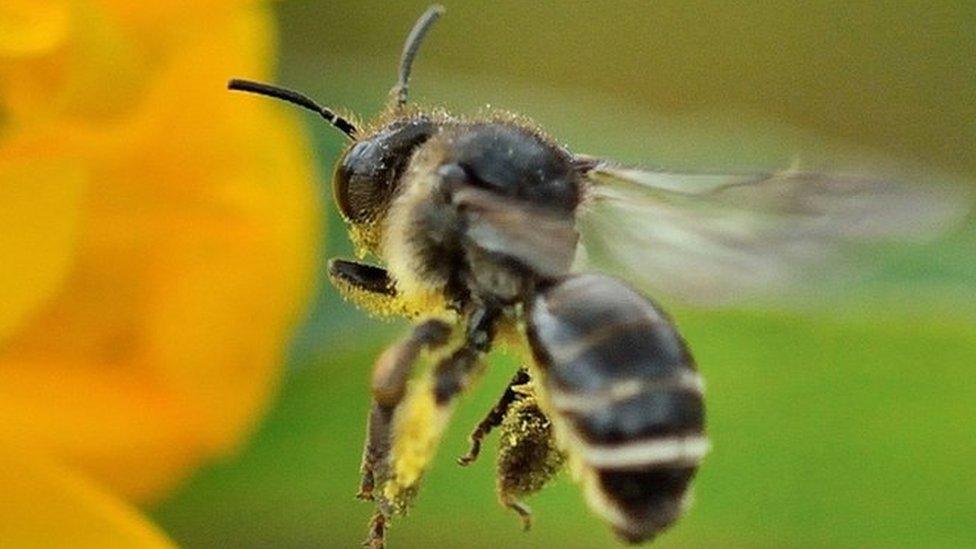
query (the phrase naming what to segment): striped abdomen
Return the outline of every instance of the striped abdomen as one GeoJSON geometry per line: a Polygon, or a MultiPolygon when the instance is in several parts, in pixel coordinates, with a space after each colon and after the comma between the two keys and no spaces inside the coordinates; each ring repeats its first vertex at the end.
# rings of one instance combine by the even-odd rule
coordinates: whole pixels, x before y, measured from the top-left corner
{"type": "Polygon", "coordinates": [[[689,483],[709,445],[704,435],[704,413],[701,382],[687,348],[668,317],[647,298],[614,278],[598,275],[579,275],[566,278],[536,294],[527,310],[528,338],[543,379],[548,409],[564,445],[581,468],[590,506],[611,522],[618,535],[631,542],[647,541],[674,522],[682,513],[689,483]]]}

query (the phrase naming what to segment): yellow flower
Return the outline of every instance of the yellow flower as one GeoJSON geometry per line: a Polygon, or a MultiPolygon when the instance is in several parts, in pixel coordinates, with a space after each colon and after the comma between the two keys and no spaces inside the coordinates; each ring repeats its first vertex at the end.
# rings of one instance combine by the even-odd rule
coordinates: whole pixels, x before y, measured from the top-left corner
{"type": "Polygon", "coordinates": [[[253,426],[275,388],[289,334],[311,290],[320,226],[309,151],[298,124],[273,104],[225,93],[228,76],[269,77],[274,24],[266,6],[241,1],[5,0],[0,4],[0,349],[0,489],[0,539],[38,546],[62,534],[74,545],[104,545],[114,534],[122,544],[168,542],[124,502],[148,502],[163,495],[200,464],[231,453],[253,426]]]}

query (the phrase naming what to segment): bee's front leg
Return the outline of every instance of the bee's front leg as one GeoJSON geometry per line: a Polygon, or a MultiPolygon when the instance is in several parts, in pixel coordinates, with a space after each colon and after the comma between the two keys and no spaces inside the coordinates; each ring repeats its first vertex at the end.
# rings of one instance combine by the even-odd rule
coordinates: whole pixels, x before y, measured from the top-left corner
{"type": "Polygon", "coordinates": [[[339,259],[330,259],[328,266],[328,273],[331,282],[343,298],[369,313],[383,317],[399,315],[404,313],[403,305],[397,294],[394,282],[387,271],[383,268],[347,260],[339,259]]]}

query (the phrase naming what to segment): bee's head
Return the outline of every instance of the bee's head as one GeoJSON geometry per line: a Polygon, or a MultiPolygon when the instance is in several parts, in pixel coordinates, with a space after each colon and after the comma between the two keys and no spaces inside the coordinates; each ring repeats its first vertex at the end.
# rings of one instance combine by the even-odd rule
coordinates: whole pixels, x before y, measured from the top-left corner
{"type": "Polygon", "coordinates": [[[435,124],[428,118],[418,117],[410,119],[398,119],[366,138],[354,142],[346,151],[337,164],[333,181],[333,190],[338,210],[349,224],[370,224],[379,219],[386,210],[397,188],[398,183],[414,150],[431,136],[435,129],[435,124]]]}
{"type": "Polygon", "coordinates": [[[444,11],[440,5],[430,7],[419,19],[408,36],[401,58],[398,81],[391,92],[391,108],[396,115],[393,122],[365,136],[349,121],[304,95],[297,92],[262,83],[236,79],[230,81],[227,88],[274,97],[316,112],[353,141],[337,164],[333,185],[334,196],[340,212],[349,225],[354,240],[368,250],[375,248],[377,221],[382,218],[394,194],[398,182],[414,150],[431,136],[436,125],[426,117],[409,117],[403,112],[407,101],[410,70],[421,41],[431,26],[444,11]]]}

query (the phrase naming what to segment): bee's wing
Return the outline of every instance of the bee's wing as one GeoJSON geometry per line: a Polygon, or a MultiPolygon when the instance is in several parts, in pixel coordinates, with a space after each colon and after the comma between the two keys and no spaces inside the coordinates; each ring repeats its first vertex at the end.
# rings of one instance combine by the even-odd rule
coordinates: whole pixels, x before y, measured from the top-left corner
{"type": "Polygon", "coordinates": [[[558,276],[567,272],[572,264],[578,239],[573,216],[569,213],[539,207],[525,201],[506,197],[496,193],[471,186],[467,186],[454,192],[452,200],[465,221],[464,236],[470,244],[488,253],[509,257],[539,274],[547,276],[558,276]]]}
{"type": "Polygon", "coordinates": [[[587,199],[579,219],[583,250],[578,259],[579,268],[612,272],[643,287],[698,304],[717,305],[769,296],[781,297],[815,293],[825,288],[823,281],[849,278],[882,257],[879,244],[889,241],[923,241],[944,232],[965,215],[970,202],[958,188],[908,184],[884,180],[793,171],[739,175],[653,171],[619,167],[588,159],[579,161],[587,176],[587,199]]]}

